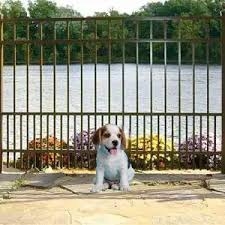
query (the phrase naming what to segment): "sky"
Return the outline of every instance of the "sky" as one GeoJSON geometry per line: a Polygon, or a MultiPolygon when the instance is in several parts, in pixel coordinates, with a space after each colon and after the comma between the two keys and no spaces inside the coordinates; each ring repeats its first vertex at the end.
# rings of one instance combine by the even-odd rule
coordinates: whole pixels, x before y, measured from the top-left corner
{"type": "MultiPolygon", "coordinates": [[[[117,10],[121,13],[125,12],[130,14],[131,13],[138,10],[140,7],[150,2],[155,2],[158,0],[51,0],[55,2],[56,2],[58,6],[64,6],[68,5],[73,7],[72,8],[79,12],[84,16],[91,16],[96,12],[102,12],[102,11],[106,12],[113,8],[113,9],[117,10]]],[[[21,0],[25,6],[27,6],[28,0],[21,0]]]]}

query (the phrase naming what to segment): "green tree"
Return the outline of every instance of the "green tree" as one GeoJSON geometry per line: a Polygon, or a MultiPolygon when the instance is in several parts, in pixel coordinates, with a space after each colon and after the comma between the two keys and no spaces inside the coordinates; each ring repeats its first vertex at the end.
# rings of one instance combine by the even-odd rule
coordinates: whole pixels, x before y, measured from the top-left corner
{"type": "Polygon", "coordinates": [[[11,18],[26,17],[27,15],[26,9],[24,8],[21,1],[19,0],[7,0],[3,5],[2,3],[1,12],[5,18],[6,17],[11,18]]]}
{"type": "Polygon", "coordinates": [[[41,18],[52,17],[56,17],[57,11],[57,7],[56,3],[52,2],[53,1],[43,0],[35,0],[34,2],[30,1],[28,3],[28,11],[30,15],[31,18],[41,18]]]}
{"type": "MultiPolygon", "coordinates": [[[[133,15],[140,16],[180,16],[184,17],[191,16],[219,16],[221,9],[221,4],[225,0],[167,0],[164,4],[159,2],[155,3],[149,3],[144,6],[137,12],[133,15]]],[[[220,37],[220,20],[212,19],[209,24],[208,21],[200,20],[184,19],[186,20],[181,19],[178,23],[177,21],[167,23],[167,37],[169,38],[178,39],[180,36],[183,40],[185,39],[189,40],[201,38],[205,38],[207,35],[215,37],[220,37]]],[[[153,21],[153,39],[159,39],[164,37],[164,22],[153,21]]],[[[202,44],[196,44],[195,47],[197,60],[204,62],[205,58],[205,52],[206,46],[202,44]]],[[[184,43],[182,46],[182,57],[184,61],[189,61],[192,54],[192,46],[184,43]]],[[[167,56],[169,60],[172,60],[177,53],[177,47],[173,46],[175,47],[170,47],[167,56]]],[[[153,55],[159,55],[164,56],[158,53],[162,53],[164,48],[162,44],[155,44],[155,49],[157,49],[157,53],[153,51],[153,55]]],[[[149,25],[147,22],[142,28],[141,33],[143,33],[145,37],[148,37],[149,29],[149,25]]],[[[212,57],[214,62],[219,62],[218,54],[214,54],[218,51],[215,51],[212,57]]],[[[148,47],[141,49],[140,55],[144,55],[144,54],[148,49],[148,47]]]]}
{"type": "MultiPolygon", "coordinates": [[[[26,9],[23,6],[21,1],[19,0],[9,0],[5,1],[1,8],[1,12],[4,18],[17,18],[26,17],[27,15],[26,9]]],[[[18,21],[14,26],[13,23],[4,23],[4,39],[7,40],[17,39],[18,40],[25,39],[26,37],[26,27],[22,22],[18,21]]],[[[5,63],[13,63],[14,53],[13,49],[13,45],[10,44],[5,48],[4,53],[5,63]]],[[[24,62],[25,52],[25,48],[27,48],[23,45],[18,45],[17,48],[17,55],[16,53],[18,63],[22,63],[24,62]]]]}
{"type": "MultiPolygon", "coordinates": [[[[57,11],[58,9],[56,3],[46,0],[36,0],[34,1],[29,1],[28,4],[28,11],[31,18],[39,18],[56,17],[57,11]]],[[[42,38],[44,40],[52,40],[54,36],[54,23],[52,22],[46,22],[40,23],[36,22],[38,23],[33,23],[30,27],[31,40],[32,39],[38,39],[42,38]]],[[[51,63],[52,59],[53,46],[51,45],[45,44],[47,45],[43,45],[43,62],[46,63],[51,63]]],[[[32,45],[34,46],[31,46],[31,57],[34,62],[39,62],[41,58],[40,52],[41,54],[41,46],[36,45],[32,45]]]]}
{"type": "MultiPolygon", "coordinates": [[[[65,39],[69,38],[70,39],[74,39],[78,40],[80,38],[81,32],[81,25],[80,21],[72,21],[74,20],[66,22],[64,21],[57,21],[55,25],[56,33],[56,38],[59,39],[65,39]]],[[[58,61],[66,63],[68,57],[67,53],[68,47],[70,50],[70,61],[73,62],[78,61],[80,57],[80,46],[76,43],[70,45],[66,44],[59,44],[56,49],[57,51],[57,57],[58,61]]],[[[57,10],[56,17],[61,18],[66,18],[81,17],[80,13],[74,10],[69,6],[65,6],[67,7],[61,7],[57,8],[57,10]]]]}
{"type": "Polygon", "coordinates": [[[111,20],[107,17],[119,17],[124,16],[114,9],[110,9],[109,12],[95,12],[94,17],[101,17],[106,18],[101,20],[94,20],[86,21],[85,24],[84,34],[84,38],[88,40],[91,39],[95,39],[95,36],[97,41],[91,42],[92,41],[87,41],[84,46],[85,58],[90,62],[95,62],[95,57],[96,51],[97,49],[98,62],[108,62],[110,56],[112,62],[122,62],[122,43],[117,40],[122,40],[123,36],[127,34],[127,30],[126,26],[123,27],[122,19],[115,20],[111,20]],[[109,51],[109,50],[111,49],[111,55],[109,51]]]}
{"type": "MultiPolygon", "coordinates": [[[[122,62],[122,56],[123,42],[118,40],[122,40],[123,36],[127,39],[135,40],[137,37],[145,39],[150,39],[150,31],[152,28],[153,39],[163,39],[165,34],[164,29],[166,24],[166,34],[168,39],[175,39],[182,38],[182,60],[185,62],[191,62],[192,52],[192,43],[195,39],[208,37],[206,36],[219,38],[221,34],[221,28],[220,19],[202,20],[182,19],[175,21],[154,21],[151,23],[148,21],[140,21],[137,23],[131,20],[108,20],[108,16],[130,16],[126,14],[121,14],[112,8],[107,12],[96,12],[94,16],[107,18],[104,20],[83,20],[83,22],[74,20],[66,21],[50,21],[33,22],[29,23],[30,40],[40,40],[42,31],[44,63],[52,63],[54,58],[54,48],[56,49],[57,61],[64,64],[67,60],[68,49],[70,49],[70,56],[71,61],[79,61],[81,58],[81,47],[83,47],[84,53],[83,58],[85,62],[94,62],[97,49],[98,62],[108,62],[109,58],[109,50],[111,47],[112,62],[122,62]],[[65,43],[55,44],[50,44],[44,41],[54,40],[54,34],[56,34],[56,39],[64,40],[69,39],[78,40],[72,44],[65,43]],[[84,38],[82,42],[78,41],[84,38]]],[[[163,3],[161,2],[149,3],[145,5],[139,10],[132,14],[131,16],[180,16],[184,17],[193,16],[219,16],[222,9],[222,4],[225,0],[168,0],[163,3]]],[[[70,6],[62,7],[58,7],[56,3],[49,0],[30,0],[28,6],[28,13],[23,6],[20,0],[6,0],[5,3],[0,3],[0,11],[4,17],[11,18],[26,17],[28,14],[31,18],[66,17],[81,17],[82,15],[70,6]]],[[[14,26],[12,22],[5,22],[4,27],[4,39],[10,40],[15,39],[26,39],[27,35],[27,24],[19,21],[14,26]]],[[[136,42],[125,42],[125,48],[126,62],[135,62],[136,56],[136,42]]],[[[164,43],[153,43],[153,53],[154,63],[159,63],[163,62],[164,56],[164,43]]],[[[149,55],[150,47],[149,43],[139,43],[139,62],[149,62],[149,55]]],[[[167,56],[168,62],[176,62],[178,57],[178,52],[177,43],[167,44],[167,56]]],[[[204,62],[206,58],[206,44],[195,42],[196,61],[204,62]]],[[[215,43],[210,48],[210,58],[211,62],[220,62],[220,45],[215,43]]],[[[31,54],[32,63],[39,63],[41,45],[34,44],[30,46],[31,54]]],[[[25,52],[27,45],[17,45],[17,60],[21,62],[25,62],[25,52]]],[[[12,63],[14,54],[13,51],[13,44],[5,47],[5,58],[7,62],[12,63]]]]}

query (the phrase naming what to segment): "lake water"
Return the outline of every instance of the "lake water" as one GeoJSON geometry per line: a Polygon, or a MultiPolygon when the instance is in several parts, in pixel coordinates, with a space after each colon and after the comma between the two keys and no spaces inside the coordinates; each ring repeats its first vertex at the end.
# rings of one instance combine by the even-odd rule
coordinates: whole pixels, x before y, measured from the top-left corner
{"type": "MultiPolygon", "coordinates": [[[[209,85],[210,89],[209,94],[210,98],[209,105],[210,112],[221,112],[221,66],[210,66],[209,71],[209,85]]],[[[80,112],[81,84],[81,69],[80,65],[71,65],[69,68],[69,77],[70,81],[69,88],[69,103],[71,112],[80,112]]],[[[125,88],[125,112],[136,112],[136,64],[125,64],[125,88]]],[[[150,69],[149,65],[139,65],[138,70],[138,74],[139,88],[138,92],[139,96],[139,112],[148,112],[150,107],[150,69]]],[[[165,83],[164,76],[164,66],[160,65],[153,65],[153,74],[153,112],[164,112],[164,87],[165,83]]],[[[107,112],[108,106],[108,65],[101,64],[97,66],[97,112],[107,112]]],[[[115,64],[111,66],[111,111],[118,112],[122,110],[122,64],[115,64]]],[[[193,100],[192,93],[192,78],[193,70],[192,66],[181,66],[181,111],[186,112],[192,112],[192,106],[193,100]]],[[[196,112],[206,112],[207,102],[206,96],[207,90],[207,70],[206,66],[196,66],[195,70],[196,112]]],[[[94,112],[94,65],[83,65],[83,110],[89,112],[94,112]]],[[[167,66],[167,112],[178,112],[178,66],[167,66]]],[[[56,111],[61,112],[66,112],[67,108],[67,66],[56,66],[56,111]]],[[[29,105],[31,113],[40,111],[40,66],[29,66],[29,105]]],[[[21,112],[26,112],[26,66],[16,66],[16,111],[21,112]]],[[[53,111],[53,66],[43,66],[43,111],[49,112],[53,111]]],[[[4,111],[13,111],[13,67],[7,65],[4,69],[4,103],[3,105],[4,111]]]]}
{"type": "MultiPolygon", "coordinates": [[[[125,97],[125,112],[136,112],[136,73],[138,72],[138,108],[139,112],[149,112],[151,103],[150,98],[150,65],[139,65],[137,71],[136,64],[125,64],[124,69],[124,75],[125,81],[124,85],[125,97]]],[[[56,112],[67,112],[67,92],[69,92],[69,108],[70,112],[80,112],[81,108],[81,66],[77,65],[63,66],[65,65],[56,66],[56,112]],[[69,73],[69,90],[67,90],[67,81],[69,73]]],[[[165,80],[164,76],[165,72],[163,65],[154,65],[152,69],[152,102],[153,112],[164,112],[165,106],[165,80]]],[[[195,68],[195,108],[196,112],[203,113],[207,111],[207,66],[198,64],[195,68]]],[[[209,66],[209,112],[216,113],[221,112],[221,66],[214,66],[209,66]]],[[[193,67],[190,65],[181,66],[181,112],[192,112],[193,106],[193,67]]],[[[114,64],[110,66],[110,77],[111,89],[110,94],[111,108],[111,112],[122,112],[122,64],[114,64]]],[[[167,99],[167,112],[178,112],[178,88],[179,68],[175,65],[168,65],[166,73],[167,99]]],[[[95,65],[86,63],[83,67],[83,112],[94,112],[94,85],[95,65]]],[[[108,65],[103,64],[99,64],[96,69],[97,79],[97,112],[107,112],[108,108],[108,73],[109,69],[108,65]]],[[[40,66],[29,66],[29,112],[40,112],[40,66]]],[[[26,88],[27,70],[26,66],[17,66],[15,70],[15,88],[16,103],[15,107],[17,112],[26,112],[26,88]]],[[[43,99],[42,106],[43,112],[53,112],[53,66],[47,65],[42,68],[43,85],[42,92],[43,99]]],[[[5,66],[3,77],[3,108],[4,112],[13,112],[13,66],[5,66]]],[[[18,117],[16,121],[16,146],[19,146],[20,135],[22,135],[22,146],[26,146],[26,119],[24,116],[22,126],[22,134],[19,131],[20,122],[18,117]]],[[[13,146],[13,118],[9,118],[9,144],[13,146]]],[[[33,121],[30,117],[29,124],[29,139],[33,138],[33,121]]],[[[72,120],[69,125],[69,136],[73,136],[74,132],[74,124],[72,120]]],[[[139,134],[143,134],[143,118],[139,118],[139,134]]],[[[171,119],[168,117],[167,124],[168,136],[171,136],[171,119]]],[[[218,136],[220,136],[221,128],[221,118],[217,118],[217,124],[218,136]]],[[[174,136],[177,136],[178,119],[174,119],[174,136]]],[[[146,117],[146,132],[148,133],[150,129],[150,117],[146,117]]],[[[153,118],[153,133],[157,132],[157,118],[153,118]]],[[[164,134],[165,128],[163,117],[160,126],[160,133],[164,134]]],[[[66,117],[64,123],[63,139],[67,137],[66,121],[66,117]]],[[[132,124],[132,135],[136,130],[136,118],[134,118],[132,124]]],[[[43,118],[43,135],[46,135],[46,118],[43,118]]],[[[52,117],[49,121],[50,126],[49,133],[53,134],[53,128],[52,117]]],[[[36,134],[38,136],[40,132],[38,119],[37,117],[36,134]]],[[[3,137],[4,142],[2,147],[6,148],[6,128],[3,137]]],[[[125,130],[128,134],[128,117],[125,120],[125,130]]],[[[188,132],[192,133],[192,122],[190,118],[188,132]]],[[[206,124],[206,118],[203,118],[203,132],[205,132],[206,124]]],[[[182,138],[186,121],[182,119],[182,138]]],[[[210,120],[210,125],[211,133],[213,130],[213,120],[210,120]]],[[[84,119],[83,127],[87,129],[87,123],[84,119]]],[[[78,120],[77,125],[77,130],[80,131],[80,123],[78,120]]],[[[6,118],[4,118],[3,127],[7,126],[6,118]]],[[[57,128],[57,134],[59,138],[60,133],[59,129],[57,128]]],[[[92,117],[90,127],[93,127],[93,119],[92,117]]],[[[59,120],[57,119],[57,126],[60,127],[59,120]]],[[[200,119],[196,117],[196,125],[200,119]]],[[[117,124],[121,124],[120,117],[117,124]]],[[[200,129],[196,126],[196,133],[200,129]]]]}

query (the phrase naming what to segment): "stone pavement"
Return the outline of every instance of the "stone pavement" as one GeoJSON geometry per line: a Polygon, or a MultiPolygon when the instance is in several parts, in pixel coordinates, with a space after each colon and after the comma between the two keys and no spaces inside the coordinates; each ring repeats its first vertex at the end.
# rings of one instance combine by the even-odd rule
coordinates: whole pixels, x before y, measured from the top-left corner
{"type": "Polygon", "coordinates": [[[94,225],[101,224],[105,225],[130,224],[162,225],[197,224],[225,224],[225,194],[224,190],[225,184],[225,176],[220,174],[207,171],[153,171],[142,173],[137,173],[130,192],[124,193],[117,191],[108,190],[98,194],[90,193],[91,184],[94,174],[89,172],[74,173],[69,175],[54,172],[49,174],[41,173],[33,174],[31,173],[27,174],[9,173],[0,175],[0,186],[8,187],[9,198],[1,198],[1,190],[0,193],[0,224],[71,224],[94,225]]]}

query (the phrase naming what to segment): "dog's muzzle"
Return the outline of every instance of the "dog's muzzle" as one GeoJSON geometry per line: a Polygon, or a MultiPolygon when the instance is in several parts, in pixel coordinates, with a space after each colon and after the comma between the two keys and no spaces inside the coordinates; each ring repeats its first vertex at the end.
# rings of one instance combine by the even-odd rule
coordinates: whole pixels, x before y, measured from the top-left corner
{"type": "Polygon", "coordinates": [[[116,147],[110,148],[109,149],[106,145],[105,147],[108,151],[108,153],[112,155],[116,155],[117,153],[117,148],[116,147]]]}

